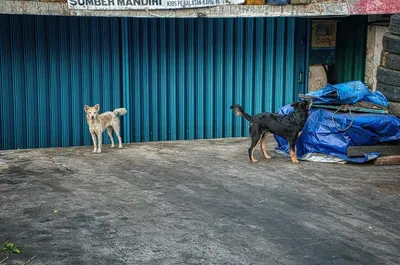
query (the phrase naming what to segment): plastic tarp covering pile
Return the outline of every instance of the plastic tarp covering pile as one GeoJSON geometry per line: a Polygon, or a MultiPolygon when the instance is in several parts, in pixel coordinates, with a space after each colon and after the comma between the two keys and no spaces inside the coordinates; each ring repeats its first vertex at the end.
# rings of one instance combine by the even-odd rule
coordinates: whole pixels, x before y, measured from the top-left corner
{"type": "MultiPolygon", "coordinates": [[[[347,146],[373,145],[384,142],[391,141],[400,140],[400,119],[392,115],[363,113],[358,113],[352,112],[353,119],[348,112],[339,112],[334,115],[334,111],[320,108],[311,108],[308,119],[296,144],[297,155],[299,159],[324,162],[344,162],[348,161],[362,163],[375,158],[379,156],[379,153],[371,153],[367,154],[363,157],[347,157],[347,146]],[[337,128],[344,129],[352,124],[347,130],[342,131],[337,128]],[[333,118],[338,128],[333,123],[333,118]]],[[[355,102],[364,101],[385,106],[390,104],[383,95],[379,92],[372,93],[362,82],[357,81],[335,85],[328,85],[320,90],[307,94],[316,97],[312,104],[322,104],[339,105],[357,103],[355,102]]],[[[275,135],[278,146],[276,149],[278,153],[289,154],[289,147],[286,139],[275,135]]],[[[280,114],[290,114],[294,109],[289,105],[282,107],[279,111],[280,114]]]]}

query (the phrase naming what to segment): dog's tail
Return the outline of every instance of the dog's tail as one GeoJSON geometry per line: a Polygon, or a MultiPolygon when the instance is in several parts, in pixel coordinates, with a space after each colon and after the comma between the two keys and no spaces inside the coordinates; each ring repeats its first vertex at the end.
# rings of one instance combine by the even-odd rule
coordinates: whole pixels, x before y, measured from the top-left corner
{"type": "Polygon", "coordinates": [[[250,121],[252,120],[252,116],[245,112],[241,105],[237,104],[235,104],[229,107],[235,112],[236,116],[243,116],[246,120],[250,121]]]}
{"type": "Polygon", "coordinates": [[[112,112],[116,115],[120,115],[121,116],[127,113],[127,110],[124,108],[118,108],[116,109],[112,112]]]}

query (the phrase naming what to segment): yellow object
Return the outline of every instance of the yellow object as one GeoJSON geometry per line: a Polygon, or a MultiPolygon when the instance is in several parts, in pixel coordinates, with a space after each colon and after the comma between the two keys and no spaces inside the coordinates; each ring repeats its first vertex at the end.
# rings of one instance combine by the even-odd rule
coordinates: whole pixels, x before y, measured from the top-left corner
{"type": "Polygon", "coordinates": [[[245,5],[264,5],[266,4],[266,0],[245,0],[245,5]]]}

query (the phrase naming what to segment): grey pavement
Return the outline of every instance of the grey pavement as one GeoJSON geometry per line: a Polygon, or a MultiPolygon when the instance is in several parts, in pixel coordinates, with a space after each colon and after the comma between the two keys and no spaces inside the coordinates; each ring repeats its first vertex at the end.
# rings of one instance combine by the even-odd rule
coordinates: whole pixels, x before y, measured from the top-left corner
{"type": "Polygon", "coordinates": [[[29,265],[44,264],[213,264],[278,264],[293,265],[400,264],[400,166],[380,167],[369,165],[346,165],[305,162],[294,166],[287,157],[278,156],[273,150],[274,140],[269,141],[268,150],[273,160],[264,160],[258,147],[254,153],[259,164],[249,164],[247,156],[249,139],[233,138],[231,139],[124,144],[124,149],[112,149],[103,145],[103,154],[92,154],[90,146],[81,147],[0,151],[0,242],[9,241],[22,245],[26,251],[20,256],[13,256],[4,264],[21,264],[23,260],[37,256],[29,265]]]}

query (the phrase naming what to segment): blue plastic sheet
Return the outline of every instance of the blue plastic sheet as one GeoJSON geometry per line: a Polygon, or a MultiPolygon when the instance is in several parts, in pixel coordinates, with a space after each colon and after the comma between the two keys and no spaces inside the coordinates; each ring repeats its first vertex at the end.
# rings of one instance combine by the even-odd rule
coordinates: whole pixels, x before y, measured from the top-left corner
{"type": "Polygon", "coordinates": [[[289,4],[289,0],[267,0],[267,4],[274,5],[284,5],[289,4]]]}
{"type": "Polygon", "coordinates": [[[388,107],[389,103],[384,95],[378,91],[372,93],[365,84],[359,81],[354,81],[335,85],[327,85],[320,90],[314,91],[308,94],[312,96],[317,97],[313,102],[315,104],[322,104],[326,103],[333,104],[350,104],[355,103],[361,101],[369,102],[388,107]]]}
{"type": "MultiPolygon", "coordinates": [[[[384,142],[391,141],[400,140],[400,119],[392,115],[361,113],[352,112],[353,118],[346,112],[347,113],[339,112],[334,115],[334,111],[317,108],[312,108],[309,113],[309,117],[296,143],[297,155],[300,159],[308,154],[323,154],[340,158],[347,161],[362,163],[379,156],[379,153],[371,153],[367,154],[363,157],[348,157],[346,153],[348,146],[373,145],[384,142]],[[338,128],[345,129],[354,118],[353,123],[346,131],[341,131],[332,123],[332,116],[338,128]]],[[[363,86],[358,83],[357,88],[363,96],[352,93],[347,93],[348,85],[344,84],[335,85],[335,89],[338,93],[338,97],[333,97],[329,100],[326,92],[332,89],[332,86],[328,86],[321,90],[308,94],[321,95],[321,99],[326,103],[332,104],[334,103],[339,104],[354,103],[361,100],[371,102],[382,105],[388,105],[386,98],[378,94],[369,92],[364,92],[363,86]],[[346,86],[346,89],[340,89],[346,86]]],[[[274,135],[278,145],[277,150],[289,154],[289,149],[287,139],[274,135]]],[[[290,114],[294,109],[289,105],[282,107],[279,111],[280,114],[290,114]]]]}

